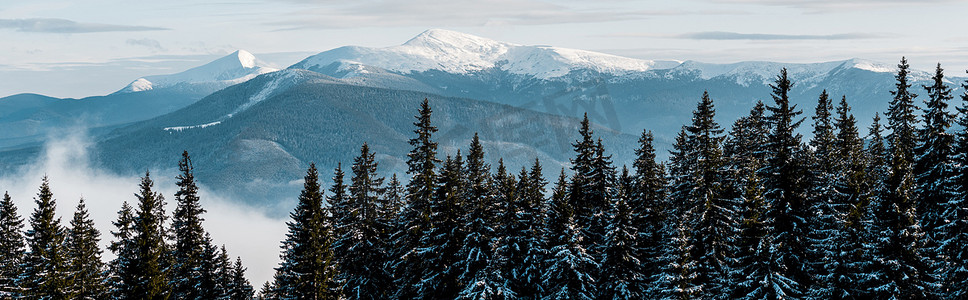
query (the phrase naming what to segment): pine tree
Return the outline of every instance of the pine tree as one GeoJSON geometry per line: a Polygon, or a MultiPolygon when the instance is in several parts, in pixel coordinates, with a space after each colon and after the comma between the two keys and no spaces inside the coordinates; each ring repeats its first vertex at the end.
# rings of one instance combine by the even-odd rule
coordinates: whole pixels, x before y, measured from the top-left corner
{"type": "Polygon", "coordinates": [[[916,183],[916,210],[920,217],[921,224],[931,244],[944,237],[937,235],[937,228],[943,224],[942,205],[950,201],[954,194],[952,178],[955,174],[955,163],[951,152],[954,144],[954,137],[948,131],[954,118],[952,114],[948,112],[948,101],[952,99],[951,90],[944,82],[943,68],[938,64],[930,86],[923,86],[928,93],[923,114],[924,127],[918,132],[919,139],[915,152],[917,156],[914,162],[914,171],[916,183]]]}
{"type": "Polygon", "coordinates": [[[893,131],[887,136],[889,143],[889,153],[893,154],[899,148],[903,155],[912,163],[910,159],[915,157],[915,149],[917,142],[916,134],[917,118],[915,114],[917,108],[914,103],[914,99],[919,95],[910,92],[911,84],[908,82],[909,66],[905,57],[903,57],[897,66],[899,71],[895,76],[896,81],[895,90],[890,91],[894,97],[890,103],[886,117],[888,121],[888,128],[893,131]]]}
{"type": "Polygon", "coordinates": [[[636,150],[637,159],[632,163],[635,169],[634,184],[630,193],[628,204],[632,212],[632,223],[636,228],[638,235],[636,239],[636,248],[640,249],[638,260],[642,263],[642,270],[647,290],[646,298],[655,299],[663,299],[671,297],[672,284],[672,278],[675,274],[675,269],[671,267],[674,261],[672,256],[675,252],[671,241],[677,228],[668,213],[671,206],[668,202],[666,187],[667,183],[664,167],[656,161],[656,155],[653,143],[654,138],[652,132],[644,130],[639,140],[639,146],[636,150]]]}
{"type": "Polygon", "coordinates": [[[69,280],[71,285],[70,292],[74,299],[102,299],[106,297],[106,280],[105,275],[106,267],[101,259],[101,250],[98,245],[100,238],[100,232],[94,227],[94,223],[88,212],[83,199],[81,199],[71,221],[66,240],[66,248],[68,260],[69,280]]]}
{"type": "Polygon", "coordinates": [[[764,197],[768,203],[765,218],[772,222],[772,231],[768,232],[773,259],[779,263],[773,271],[780,280],[791,283],[782,288],[783,293],[790,297],[800,297],[811,284],[810,272],[803,267],[807,261],[807,250],[808,244],[806,240],[809,216],[807,204],[808,178],[807,157],[801,142],[801,137],[796,131],[803,119],[797,119],[803,111],[797,110],[796,105],[791,105],[788,94],[792,86],[784,67],[774,83],[770,85],[773,90],[772,97],[776,106],[768,106],[769,115],[766,119],[771,128],[766,146],[767,156],[766,165],[761,169],[764,189],[764,197]]]}
{"type": "Polygon", "coordinates": [[[734,271],[735,285],[730,296],[735,299],[783,299],[796,298],[789,292],[796,289],[798,284],[782,273],[786,268],[776,260],[779,246],[775,244],[773,238],[770,234],[773,230],[773,220],[765,213],[770,210],[769,204],[764,197],[764,188],[756,172],[745,172],[742,210],[743,217],[740,228],[740,234],[737,240],[739,250],[736,256],[738,269],[734,271]]]}
{"type": "Polygon", "coordinates": [[[332,290],[336,292],[338,296],[342,295],[342,290],[344,283],[344,267],[350,267],[352,266],[342,264],[349,259],[348,255],[349,247],[353,247],[353,243],[340,243],[339,239],[348,235],[352,231],[350,227],[352,206],[350,197],[347,193],[347,187],[345,183],[345,174],[342,168],[342,164],[338,163],[332,178],[333,185],[329,189],[329,195],[325,197],[328,206],[324,205],[324,227],[329,229],[330,234],[327,238],[327,242],[330,246],[332,255],[332,262],[329,267],[333,269],[331,273],[335,276],[333,279],[335,286],[332,290]]]}
{"type": "Polygon", "coordinates": [[[547,183],[542,174],[542,168],[539,161],[535,159],[534,164],[526,173],[523,167],[518,179],[518,194],[513,205],[513,209],[509,211],[513,216],[514,229],[509,235],[509,242],[510,248],[516,251],[505,251],[509,257],[507,263],[511,268],[510,287],[520,299],[538,299],[543,292],[540,285],[545,259],[547,255],[547,246],[543,235],[544,219],[547,209],[547,202],[544,197],[547,183]]]}
{"type": "Polygon", "coordinates": [[[118,213],[118,218],[113,224],[118,230],[112,232],[114,239],[108,248],[117,257],[109,263],[110,274],[108,280],[112,298],[117,299],[130,299],[134,297],[134,292],[138,282],[135,269],[138,258],[134,242],[135,229],[134,226],[134,215],[133,208],[125,201],[118,213]]]}
{"type": "Polygon", "coordinates": [[[250,282],[245,276],[246,269],[243,265],[240,257],[237,258],[231,270],[232,271],[228,288],[228,294],[226,299],[233,300],[246,300],[253,299],[254,291],[253,287],[250,282]]]}
{"type": "MultiPolygon", "coordinates": [[[[962,105],[957,108],[959,113],[957,122],[961,129],[957,131],[952,157],[955,166],[952,181],[953,196],[943,205],[943,219],[945,224],[938,228],[941,238],[939,245],[941,254],[949,260],[944,270],[941,293],[948,295],[954,299],[961,299],[968,298],[968,248],[964,247],[968,242],[968,91],[961,95],[962,105]]],[[[961,86],[968,90],[968,82],[961,86]]]]}
{"type": "Polygon", "coordinates": [[[18,283],[18,278],[21,273],[24,249],[23,220],[18,214],[16,206],[7,192],[5,192],[0,205],[0,298],[16,298],[22,291],[18,283]]]}
{"type": "Polygon", "coordinates": [[[607,229],[606,240],[601,267],[601,277],[600,299],[645,299],[648,293],[646,285],[647,276],[644,271],[642,248],[638,245],[637,240],[641,234],[635,223],[636,219],[636,214],[629,205],[630,199],[634,189],[634,178],[629,173],[627,167],[623,169],[618,181],[618,192],[612,203],[611,221],[607,229]]]}
{"type": "Polygon", "coordinates": [[[228,299],[230,294],[230,288],[232,284],[233,269],[233,265],[228,255],[225,245],[223,244],[218,252],[219,254],[216,261],[217,270],[216,283],[216,295],[217,299],[228,299]]]}
{"type": "Polygon", "coordinates": [[[572,145],[577,156],[571,160],[574,174],[570,189],[570,204],[573,208],[575,213],[575,221],[582,236],[580,243],[594,258],[599,259],[600,249],[604,244],[605,227],[608,219],[609,199],[615,179],[615,171],[611,164],[610,156],[605,156],[600,139],[596,143],[586,114],[579,128],[580,138],[572,145]]]}
{"type": "Polygon", "coordinates": [[[206,212],[199,203],[198,188],[193,175],[193,166],[187,151],[184,151],[178,165],[180,174],[176,176],[176,184],[179,188],[174,195],[177,205],[172,218],[172,230],[174,234],[174,242],[172,254],[174,264],[171,276],[172,288],[172,297],[176,299],[196,299],[205,292],[194,288],[201,276],[198,271],[202,264],[201,257],[206,245],[205,237],[206,233],[201,224],[204,219],[200,216],[206,212]]]}
{"type": "Polygon", "coordinates": [[[766,146],[770,127],[765,118],[766,105],[758,101],[748,115],[736,120],[724,145],[724,153],[727,158],[730,181],[729,194],[739,202],[738,214],[740,218],[739,225],[739,233],[735,241],[736,249],[732,266],[731,279],[733,287],[729,298],[761,299],[778,298],[789,285],[788,279],[777,275],[772,270],[779,269],[771,256],[773,244],[767,235],[772,229],[772,221],[764,216],[768,204],[763,197],[763,186],[758,174],[761,168],[766,162],[766,146]]]}
{"type": "Polygon", "coordinates": [[[546,265],[547,267],[542,277],[542,285],[545,292],[543,299],[595,299],[598,292],[595,285],[596,279],[591,274],[599,266],[594,259],[582,246],[580,230],[575,223],[575,210],[571,206],[569,198],[569,186],[563,169],[549,204],[546,233],[549,241],[549,252],[546,265]]]}
{"type": "Polygon", "coordinates": [[[218,299],[221,295],[221,291],[219,285],[220,278],[219,265],[219,254],[218,247],[213,242],[210,235],[206,234],[202,246],[201,253],[199,253],[199,264],[195,271],[197,275],[192,282],[192,289],[197,290],[196,299],[218,299]]]}
{"type": "Polygon", "coordinates": [[[431,204],[430,226],[425,227],[416,254],[427,266],[425,272],[418,274],[423,277],[417,287],[417,292],[420,298],[432,298],[436,297],[450,299],[457,297],[461,290],[458,280],[461,272],[453,267],[458,259],[457,255],[466,234],[460,223],[463,205],[463,194],[466,189],[466,183],[463,177],[465,170],[459,150],[454,158],[448,156],[444,161],[435,194],[431,204]]]}
{"type": "Polygon", "coordinates": [[[500,267],[502,266],[500,258],[495,257],[496,250],[493,241],[495,235],[498,207],[495,203],[496,197],[489,192],[492,184],[488,166],[484,161],[484,151],[476,132],[470,145],[467,157],[466,178],[466,186],[462,211],[466,212],[459,221],[462,227],[466,228],[466,235],[457,256],[459,260],[454,267],[459,274],[459,282],[462,288],[457,299],[498,299],[509,298],[512,293],[505,284],[507,280],[500,267]]]}
{"type": "Polygon", "coordinates": [[[725,167],[722,149],[723,131],[715,121],[715,110],[708,92],[704,92],[701,100],[693,114],[693,123],[685,128],[686,135],[681,142],[689,145],[676,144],[676,161],[689,163],[685,174],[676,174],[679,194],[675,201],[684,202],[684,207],[690,208],[682,213],[684,218],[681,227],[686,250],[683,254],[695,267],[683,270],[683,276],[690,278],[685,288],[686,294],[694,294],[702,298],[709,298],[728,294],[728,272],[727,268],[730,258],[732,240],[736,234],[737,226],[732,215],[736,212],[735,204],[724,195],[724,182],[723,172],[725,167]]]}
{"type": "Polygon", "coordinates": [[[323,209],[323,197],[318,180],[318,173],[315,164],[311,164],[304,179],[304,187],[299,197],[297,206],[290,216],[293,221],[287,222],[288,232],[285,240],[282,244],[282,262],[276,270],[272,292],[274,297],[282,299],[338,299],[334,274],[331,230],[326,223],[326,215],[323,209]]]}
{"type": "Polygon", "coordinates": [[[374,153],[370,152],[368,145],[364,143],[359,157],[355,159],[352,168],[353,175],[349,189],[348,210],[344,220],[340,222],[346,229],[336,242],[336,249],[346,249],[339,264],[339,275],[345,299],[380,299],[387,298],[387,287],[392,283],[390,275],[383,265],[386,260],[385,254],[388,249],[381,236],[384,230],[380,221],[381,216],[379,199],[384,192],[383,183],[384,178],[377,176],[377,166],[374,153]]]}
{"type": "Polygon", "coordinates": [[[394,244],[397,251],[393,256],[397,258],[393,268],[396,281],[397,293],[394,297],[404,299],[417,297],[416,290],[420,279],[425,272],[426,264],[415,254],[420,246],[419,241],[423,239],[423,234],[429,225],[432,212],[431,207],[432,200],[438,183],[436,167],[440,161],[437,157],[437,145],[432,136],[438,129],[431,124],[432,111],[428,100],[424,99],[414,124],[416,136],[408,141],[413,148],[408,154],[408,173],[411,177],[406,190],[406,203],[397,221],[398,229],[393,236],[394,244]]]}
{"type": "Polygon", "coordinates": [[[870,283],[874,286],[871,297],[879,299],[929,299],[935,297],[936,281],[932,274],[933,262],[925,255],[926,237],[920,225],[913,194],[915,186],[913,173],[902,148],[895,148],[892,156],[890,174],[884,186],[895,189],[883,191],[880,200],[874,210],[876,230],[880,231],[874,245],[875,276],[870,283]]]}
{"type": "Polygon", "coordinates": [[[841,237],[841,219],[836,207],[835,199],[837,179],[842,170],[843,158],[837,150],[831,115],[832,104],[825,89],[820,95],[813,119],[813,138],[809,141],[812,149],[810,176],[810,193],[806,205],[810,211],[806,239],[809,244],[807,251],[806,266],[817,283],[810,286],[809,294],[810,298],[823,299],[831,298],[836,293],[833,281],[838,277],[836,273],[840,268],[840,243],[837,239],[841,237]]]}
{"type": "Polygon", "coordinates": [[[140,192],[135,195],[138,200],[138,204],[132,223],[133,252],[137,260],[131,261],[132,265],[129,270],[135,272],[131,275],[135,280],[135,284],[132,288],[132,293],[124,296],[144,299],[165,299],[169,298],[170,286],[168,280],[168,266],[165,260],[166,253],[170,250],[165,240],[168,235],[164,225],[166,217],[164,210],[164,197],[159,193],[152,190],[154,183],[150,178],[150,174],[146,171],[140,185],[140,192]]]}
{"type": "Polygon", "coordinates": [[[26,232],[26,247],[28,251],[25,255],[23,271],[20,280],[27,298],[34,299],[62,299],[71,297],[69,288],[67,254],[64,244],[66,231],[60,223],[60,218],[55,217],[56,202],[50,189],[48,176],[44,177],[35,201],[37,205],[29,219],[30,228],[26,232]]]}

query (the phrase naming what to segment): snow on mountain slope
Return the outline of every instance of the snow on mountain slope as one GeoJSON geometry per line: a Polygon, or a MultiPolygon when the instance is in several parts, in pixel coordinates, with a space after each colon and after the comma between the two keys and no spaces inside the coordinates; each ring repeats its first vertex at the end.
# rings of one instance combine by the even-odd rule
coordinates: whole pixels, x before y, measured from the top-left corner
{"type": "Polygon", "coordinates": [[[528,46],[496,41],[463,33],[439,29],[430,29],[401,45],[383,48],[373,48],[353,46],[341,47],[312,56],[290,67],[305,69],[321,68],[337,62],[350,62],[363,64],[403,73],[436,70],[460,74],[495,68],[499,68],[514,74],[529,75],[543,79],[548,79],[563,76],[576,69],[588,69],[604,73],[617,74],[646,71],[657,66],[654,61],[629,58],[588,51],[545,46],[528,46]]]}
{"type": "Polygon", "coordinates": [[[218,83],[228,85],[244,82],[259,75],[277,70],[256,59],[254,55],[244,50],[239,50],[233,53],[201,66],[190,69],[180,73],[165,75],[148,76],[137,79],[117,93],[129,93],[173,86],[184,83],[218,83]]]}

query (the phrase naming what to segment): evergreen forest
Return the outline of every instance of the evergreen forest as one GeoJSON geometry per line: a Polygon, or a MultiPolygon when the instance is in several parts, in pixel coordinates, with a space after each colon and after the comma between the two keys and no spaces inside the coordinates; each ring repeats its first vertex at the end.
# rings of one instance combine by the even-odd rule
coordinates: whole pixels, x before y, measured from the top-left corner
{"type": "Polygon", "coordinates": [[[203,226],[204,213],[188,152],[179,159],[175,211],[165,213],[165,197],[153,189],[153,181],[146,171],[131,203],[122,204],[109,237],[96,230],[82,198],[68,223],[55,215],[56,202],[44,177],[31,214],[21,218],[9,194],[0,201],[0,298],[5,299],[726,299],[968,299],[968,91],[956,99],[939,63],[929,85],[914,87],[909,82],[909,65],[903,57],[898,65],[888,110],[875,116],[871,128],[858,128],[848,98],[821,92],[811,116],[792,103],[788,95],[794,85],[784,68],[774,79],[769,101],[755,103],[747,115],[727,125],[717,124],[714,95],[702,92],[690,123],[681,127],[667,161],[658,161],[651,131],[643,130],[637,149],[615,149],[634,152],[636,159],[624,165],[613,161],[585,117],[574,141],[570,169],[544,170],[539,162],[519,170],[509,170],[499,158],[493,166],[476,134],[467,147],[448,155],[438,152],[430,102],[426,98],[415,118],[406,174],[380,175],[375,153],[364,143],[355,159],[322,175],[313,163],[308,166],[296,207],[291,211],[273,279],[257,290],[248,282],[241,258],[232,259],[224,246],[215,245],[203,226]],[[104,262],[98,242],[110,238],[109,250],[116,258],[104,262]],[[322,187],[320,177],[330,175],[331,186],[322,187]],[[809,140],[797,132],[812,132],[809,140]]]}

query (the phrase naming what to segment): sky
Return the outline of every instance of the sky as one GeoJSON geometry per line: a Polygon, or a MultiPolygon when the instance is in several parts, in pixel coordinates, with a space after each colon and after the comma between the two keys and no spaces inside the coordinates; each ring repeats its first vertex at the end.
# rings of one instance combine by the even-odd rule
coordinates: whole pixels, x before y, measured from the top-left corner
{"type": "Polygon", "coordinates": [[[99,0],[0,1],[0,96],[29,92],[59,97],[80,97],[112,93],[140,76],[176,73],[242,48],[282,68],[310,55],[344,45],[379,47],[398,45],[429,28],[448,29],[519,44],[575,48],[644,59],[694,60],[715,63],[724,63],[753,60],[801,63],[863,58],[892,64],[906,55],[915,68],[930,69],[940,61],[948,70],[963,72],[968,66],[968,17],[968,1],[928,0],[699,0],[653,1],[610,0],[598,1],[480,0],[369,0],[347,1],[321,0],[229,0],[209,1],[187,0],[145,1],[99,0]]]}

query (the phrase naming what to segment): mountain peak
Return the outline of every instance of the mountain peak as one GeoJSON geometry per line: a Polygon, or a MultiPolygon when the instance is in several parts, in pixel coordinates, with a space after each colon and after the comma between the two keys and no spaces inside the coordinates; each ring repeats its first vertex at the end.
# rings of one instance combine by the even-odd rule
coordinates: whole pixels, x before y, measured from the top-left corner
{"type": "Polygon", "coordinates": [[[277,70],[260,61],[250,52],[241,49],[203,65],[176,74],[147,76],[137,79],[117,93],[137,92],[173,86],[181,84],[202,84],[211,83],[221,86],[225,86],[246,81],[256,76],[277,70]]]}
{"type": "Polygon", "coordinates": [[[460,32],[442,29],[429,29],[419,34],[405,43],[404,46],[426,47],[430,47],[434,48],[444,46],[447,48],[461,48],[469,50],[482,50],[482,48],[491,48],[502,45],[510,45],[512,44],[499,42],[494,40],[460,32]]]}
{"type": "Polygon", "coordinates": [[[588,51],[544,46],[528,46],[498,41],[469,34],[443,29],[431,29],[423,32],[401,45],[382,48],[354,47],[341,47],[312,56],[290,67],[313,70],[326,67],[335,62],[347,61],[403,73],[436,70],[452,73],[460,74],[497,68],[514,74],[531,76],[542,79],[561,77],[575,70],[591,70],[605,73],[618,74],[649,69],[654,65],[653,61],[628,58],[588,51]]]}

